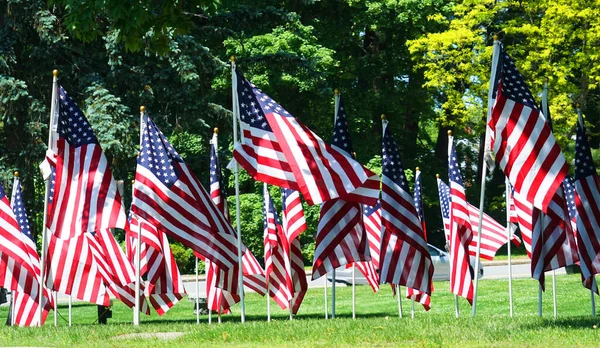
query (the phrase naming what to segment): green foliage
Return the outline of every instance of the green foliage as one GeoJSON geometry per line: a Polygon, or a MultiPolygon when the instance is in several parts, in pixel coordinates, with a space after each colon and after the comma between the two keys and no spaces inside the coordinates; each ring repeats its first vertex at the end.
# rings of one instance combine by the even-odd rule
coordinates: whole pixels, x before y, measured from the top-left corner
{"type": "Polygon", "coordinates": [[[175,259],[180,272],[183,274],[191,274],[195,272],[195,256],[192,250],[183,246],[178,242],[171,242],[170,245],[172,253],[175,259]]]}

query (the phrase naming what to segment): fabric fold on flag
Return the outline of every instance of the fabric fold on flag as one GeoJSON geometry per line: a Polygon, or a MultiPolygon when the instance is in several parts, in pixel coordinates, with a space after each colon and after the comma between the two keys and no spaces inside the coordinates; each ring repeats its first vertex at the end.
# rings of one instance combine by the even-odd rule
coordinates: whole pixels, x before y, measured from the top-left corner
{"type": "Polygon", "coordinates": [[[381,217],[382,225],[379,267],[380,282],[404,286],[431,295],[433,284],[432,280],[434,268],[413,197],[410,193],[406,176],[400,158],[400,152],[385,119],[383,125],[382,152],[382,180],[381,217]]]}
{"type": "MultiPolygon", "coordinates": [[[[40,260],[30,227],[26,209],[23,201],[20,180],[15,177],[11,199],[12,209],[9,203],[2,186],[0,184],[0,287],[12,290],[13,304],[12,312],[14,320],[13,324],[19,326],[36,326],[40,325],[38,312],[39,308],[39,296],[41,276],[40,267],[40,260]]],[[[53,306],[53,300],[49,288],[43,287],[42,325],[53,306]]]]}
{"type": "Polygon", "coordinates": [[[565,158],[556,141],[551,130],[525,82],[512,60],[500,45],[500,51],[496,71],[492,73],[493,83],[493,105],[490,119],[488,123],[496,160],[515,189],[520,194],[529,202],[546,213],[556,192],[567,174],[568,168],[565,158]]]}
{"type": "Polygon", "coordinates": [[[290,246],[290,254],[292,289],[291,287],[292,297],[291,302],[292,314],[297,314],[308,288],[308,284],[304,268],[304,260],[302,256],[301,244],[298,237],[307,228],[299,192],[288,189],[282,188],[282,228],[285,235],[290,246]]]}
{"type": "MultiPolygon", "coordinates": [[[[336,197],[321,204],[315,246],[312,276],[313,281],[339,267],[361,262],[370,262],[371,258],[369,254],[367,236],[362,226],[362,211],[361,204],[336,197]]],[[[343,102],[340,96],[335,97],[339,98],[332,143],[340,153],[353,157],[353,151],[343,102]]]]}
{"type": "Polygon", "coordinates": [[[130,213],[130,229],[126,232],[127,244],[127,255],[129,260],[134,264],[135,262],[138,232],[141,228],[140,255],[140,276],[142,280],[144,295],[150,302],[150,304],[161,317],[187,294],[183,285],[183,281],[174,256],[171,251],[170,245],[166,234],[159,231],[152,225],[130,213]]]}
{"type": "MultiPolygon", "coordinates": [[[[575,170],[575,211],[573,211],[573,204],[568,204],[572,222],[574,213],[576,213],[577,246],[581,269],[581,274],[584,286],[598,293],[598,288],[594,279],[594,275],[600,273],[600,181],[594,165],[591,150],[585,129],[583,118],[580,114],[578,121],[576,139],[575,170]]],[[[566,190],[568,195],[573,196],[572,185],[566,190]]],[[[573,201],[567,197],[568,201],[573,201]]]]}
{"type": "MultiPolygon", "coordinates": [[[[225,272],[221,272],[217,265],[211,262],[201,255],[196,253],[196,256],[205,261],[206,274],[207,276],[206,283],[207,303],[208,309],[222,313],[228,313],[230,307],[239,302],[241,299],[240,295],[232,294],[217,287],[217,278],[227,279],[228,282],[237,282],[239,275],[238,268],[236,267],[225,272]]],[[[222,179],[222,175],[219,160],[218,161],[217,137],[215,132],[211,141],[210,174],[210,192],[211,198],[218,210],[223,213],[227,221],[231,221],[227,201],[227,197],[222,179]]],[[[247,247],[242,259],[243,285],[264,296],[267,292],[264,271],[251,251],[247,247]]]]}
{"type": "Polygon", "coordinates": [[[264,202],[263,206],[264,216],[264,242],[265,274],[267,282],[268,295],[283,309],[290,309],[290,302],[293,298],[289,247],[287,240],[269,194],[267,184],[264,184],[264,202]]]}
{"type": "MultiPolygon", "coordinates": [[[[416,211],[422,226],[423,236],[426,242],[427,242],[426,224],[424,215],[424,211],[421,188],[421,172],[418,167],[415,172],[415,183],[413,195],[413,198],[416,211]]],[[[430,310],[431,306],[431,300],[429,295],[418,290],[407,287],[406,290],[406,297],[418,303],[421,303],[426,311],[430,310]]],[[[433,293],[433,284],[431,290],[433,293]]]]}
{"type": "Polygon", "coordinates": [[[474,270],[470,263],[469,251],[469,247],[473,239],[473,230],[468,209],[468,205],[462,177],[454,146],[453,137],[449,134],[448,163],[448,173],[450,184],[449,196],[450,200],[449,235],[450,257],[450,285],[452,293],[465,298],[472,306],[473,296],[473,286],[472,281],[475,275],[474,270]]]}
{"type": "Polygon", "coordinates": [[[108,162],[92,129],[85,116],[75,102],[62,87],[59,85],[56,120],[56,132],[53,138],[56,142],[56,148],[48,149],[56,153],[56,166],[54,191],[51,192],[53,204],[48,210],[47,226],[57,238],[68,239],[79,236],[87,232],[93,232],[109,228],[118,228],[125,229],[127,221],[120,196],[108,162]]]}
{"type": "MultiPolygon", "coordinates": [[[[483,214],[480,258],[487,260],[493,260],[499,248],[506,244],[508,240],[505,227],[492,218],[488,214],[483,214]]],[[[450,198],[450,189],[442,180],[438,178],[438,191],[441,204],[442,215],[444,223],[444,229],[447,242],[449,237],[449,207],[451,203],[450,198]]],[[[479,232],[479,223],[478,225],[480,211],[478,208],[467,202],[469,216],[473,230],[473,237],[469,246],[469,254],[471,258],[476,257],[477,245],[477,236],[479,232]]],[[[518,247],[521,243],[521,239],[513,233],[511,239],[512,243],[518,247]]]]}
{"type": "MultiPolygon", "coordinates": [[[[223,271],[238,268],[237,242],[236,233],[231,225],[215,205],[197,178],[151,119],[146,114],[143,119],[142,128],[141,150],[137,166],[133,192],[132,212],[156,229],[170,236],[214,263],[223,271]]],[[[219,276],[218,287],[235,294],[239,291],[237,282],[230,282],[219,276]]]]}
{"type": "Polygon", "coordinates": [[[233,95],[238,107],[242,137],[241,141],[234,149],[234,158],[254,179],[273,185],[299,191],[310,205],[319,204],[332,199],[339,198],[355,202],[374,205],[379,195],[379,178],[338,147],[326,143],[271,98],[246,79],[240,71],[234,68],[232,74],[237,95],[233,95]]]}

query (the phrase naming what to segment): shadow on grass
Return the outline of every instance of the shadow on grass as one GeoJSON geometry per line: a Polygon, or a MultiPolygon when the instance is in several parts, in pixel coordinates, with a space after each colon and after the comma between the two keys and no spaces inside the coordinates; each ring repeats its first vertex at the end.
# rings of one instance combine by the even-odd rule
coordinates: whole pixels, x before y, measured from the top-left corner
{"type": "Polygon", "coordinates": [[[556,320],[549,318],[541,319],[541,323],[538,324],[530,322],[521,326],[523,329],[532,330],[536,330],[540,328],[540,325],[547,327],[565,328],[576,329],[594,329],[594,326],[599,327],[599,318],[591,318],[591,316],[577,316],[579,317],[564,318],[560,318],[556,320]]]}
{"type": "MultiPolygon", "coordinates": [[[[157,319],[143,320],[143,323],[156,324],[163,324],[167,323],[180,324],[196,324],[196,318],[189,319],[157,319]]],[[[294,316],[293,320],[303,320],[324,319],[324,314],[299,314],[298,316],[294,316]]],[[[378,318],[384,318],[389,316],[389,313],[385,312],[376,312],[374,313],[362,314],[357,316],[357,319],[378,318]]],[[[246,322],[266,322],[267,318],[266,315],[246,315],[246,322]]],[[[240,316],[222,315],[222,323],[240,323],[240,316]]],[[[272,313],[271,318],[274,321],[288,321],[290,316],[281,314],[273,315],[272,313]]],[[[336,315],[336,319],[350,319],[352,318],[351,314],[344,314],[340,315],[336,315]]],[[[201,324],[207,324],[208,319],[206,315],[202,315],[200,319],[201,324]]],[[[212,322],[217,324],[217,315],[213,313],[212,322]]]]}

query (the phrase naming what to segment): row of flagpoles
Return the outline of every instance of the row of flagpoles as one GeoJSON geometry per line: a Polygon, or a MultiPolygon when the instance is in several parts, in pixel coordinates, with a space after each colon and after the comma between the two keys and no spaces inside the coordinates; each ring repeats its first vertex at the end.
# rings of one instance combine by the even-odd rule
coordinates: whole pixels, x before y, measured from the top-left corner
{"type": "MultiPolygon", "coordinates": [[[[414,197],[410,192],[397,146],[383,117],[382,155],[382,179],[356,162],[349,135],[345,111],[338,92],[335,97],[333,144],[329,145],[243,76],[232,59],[232,73],[234,160],[228,167],[234,171],[236,199],[236,229],[231,225],[219,177],[211,178],[210,195],[141,107],[140,112],[140,146],[130,216],[127,221],[116,184],[93,131],[79,108],[59,84],[54,71],[49,137],[44,176],[46,181],[41,254],[38,272],[23,255],[1,250],[28,269],[38,285],[37,303],[57,304],[43,284],[52,284],[52,290],[72,293],[77,285],[65,276],[64,258],[74,257],[72,250],[86,248],[86,252],[76,257],[96,260],[94,269],[73,269],[99,284],[99,288],[78,288],[77,298],[105,305],[112,294],[134,308],[133,323],[139,325],[139,311],[149,313],[144,293],[160,315],[174,305],[185,292],[165,234],[181,242],[206,262],[210,286],[216,289],[214,301],[218,314],[240,301],[241,322],[245,321],[244,286],[254,286],[280,305],[295,314],[306,288],[302,264],[297,236],[303,230],[293,228],[284,208],[281,224],[269,198],[267,184],[282,187],[282,195],[302,194],[309,204],[321,204],[313,267],[313,279],[332,273],[331,318],[335,317],[335,269],[348,264],[353,270],[353,318],[355,314],[354,274],[357,267],[377,292],[379,282],[391,284],[398,297],[398,311],[402,317],[401,286],[406,286],[413,316],[415,300],[428,308],[432,289],[433,266],[426,242],[425,223],[415,184],[414,197]],[[265,271],[241,241],[239,190],[239,166],[265,185],[265,271]],[[114,227],[126,229],[128,262],[109,231],[114,227]],[[362,210],[377,208],[381,223],[372,236],[362,210]],[[149,280],[142,284],[143,273],[149,280]]],[[[513,241],[511,224],[518,223],[532,259],[532,276],[540,282],[539,316],[545,271],[551,271],[555,291],[554,270],[581,260],[583,284],[591,290],[592,304],[597,287],[593,276],[600,270],[597,260],[600,253],[600,232],[596,225],[600,217],[596,202],[600,187],[587,142],[581,112],[578,117],[575,188],[565,179],[568,167],[550,129],[546,86],[540,110],[513,62],[495,40],[487,110],[486,157],[496,154],[496,161],[506,174],[507,225],[501,233],[503,241],[513,241]],[[576,199],[567,198],[567,190],[575,191],[576,199]]],[[[476,315],[482,241],[490,218],[483,213],[487,166],[482,169],[479,209],[468,204],[452,137],[449,133],[449,186],[438,180],[441,201],[445,189],[447,211],[442,210],[451,259],[450,289],[455,295],[455,313],[458,318],[458,295],[472,303],[472,316],[476,315]]],[[[37,321],[40,326],[48,310],[45,305],[37,305],[37,321]]],[[[513,316],[512,285],[509,272],[509,313],[513,316]]],[[[15,244],[21,239],[8,230],[2,231],[15,244]]],[[[216,130],[211,149],[217,157],[216,130]]],[[[553,290],[554,314],[556,318],[556,294],[553,290]]],[[[327,295],[325,287],[325,310],[327,318],[327,295]]]]}

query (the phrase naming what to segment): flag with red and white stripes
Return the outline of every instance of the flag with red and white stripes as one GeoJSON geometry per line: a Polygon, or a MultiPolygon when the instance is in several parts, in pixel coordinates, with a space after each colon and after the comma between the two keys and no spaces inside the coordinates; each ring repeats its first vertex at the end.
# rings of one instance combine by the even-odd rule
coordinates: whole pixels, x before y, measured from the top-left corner
{"type": "MultiPolygon", "coordinates": [[[[361,204],[341,199],[332,199],[323,203],[320,208],[320,217],[317,230],[312,279],[316,279],[339,267],[358,262],[369,262],[371,258],[369,254],[366,233],[362,227],[361,204]]],[[[338,99],[333,136],[333,146],[341,153],[353,157],[353,152],[344,105],[340,97],[336,95],[338,99]]]]}
{"type": "MultiPolygon", "coordinates": [[[[499,248],[506,244],[508,240],[505,227],[492,218],[488,215],[484,213],[482,223],[482,233],[480,255],[481,258],[487,260],[493,260],[499,248]]],[[[450,189],[442,180],[438,178],[438,190],[439,192],[446,237],[449,235],[449,219],[450,193],[450,189]]],[[[469,246],[469,255],[475,258],[477,249],[477,238],[479,227],[478,223],[480,209],[467,202],[469,216],[473,232],[473,237],[469,246]]],[[[514,245],[519,246],[521,242],[520,238],[512,233],[512,241],[514,245]]]]}
{"type": "MultiPolygon", "coordinates": [[[[424,211],[421,188],[422,190],[421,181],[421,172],[418,167],[415,172],[415,183],[413,195],[414,202],[416,211],[422,226],[423,234],[425,241],[427,241],[426,224],[424,216],[424,211]]],[[[406,297],[418,303],[421,303],[427,312],[431,307],[431,302],[430,295],[427,294],[418,290],[407,287],[406,290],[406,297]]],[[[433,291],[433,285],[431,290],[433,291]]]]}
{"type": "Polygon", "coordinates": [[[488,125],[492,131],[491,135],[496,160],[515,189],[529,202],[539,209],[546,212],[554,195],[568,172],[568,167],[564,156],[559,147],[547,122],[536,104],[530,91],[511,58],[506,53],[500,46],[497,69],[492,75],[494,89],[492,97],[494,101],[490,119],[488,125]]]}
{"type": "Polygon", "coordinates": [[[301,245],[298,236],[307,229],[305,218],[299,193],[290,189],[282,188],[282,226],[284,234],[287,238],[290,248],[291,277],[292,285],[291,291],[293,296],[291,301],[292,313],[296,315],[308,288],[308,284],[304,268],[304,261],[302,255],[301,245]]]}
{"type": "Polygon", "coordinates": [[[157,313],[162,316],[180,300],[186,293],[183,284],[182,278],[174,257],[171,251],[170,244],[166,235],[139,217],[132,214],[130,217],[130,228],[127,232],[127,256],[132,263],[135,263],[135,257],[137,242],[138,232],[141,231],[140,251],[140,277],[145,278],[144,293],[157,313]]]}
{"type": "Polygon", "coordinates": [[[540,209],[533,208],[532,217],[532,260],[531,265],[532,277],[540,282],[543,290],[545,287],[545,272],[558,269],[579,262],[575,238],[571,225],[567,203],[564,196],[563,186],[561,185],[556,192],[551,201],[546,214],[542,213],[540,209]]]}
{"type": "MultiPolygon", "coordinates": [[[[239,273],[237,268],[222,273],[216,265],[197,253],[196,255],[205,261],[207,280],[206,285],[207,301],[207,305],[210,310],[227,313],[230,307],[241,300],[240,296],[229,293],[217,287],[217,280],[220,276],[230,282],[238,281],[239,273]]],[[[221,167],[218,158],[218,148],[217,135],[215,132],[211,141],[210,174],[210,195],[217,208],[221,211],[228,221],[230,221],[230,216],[227,202],[227,198],[222,179],[221,167]]],[[[263,270],[256,258],[248,248],[242,256],[242,260],[243,284],[261,295],[266,295],[266,281],[263,270]]]]}
{"type": "MultiPolygon", "coordinates": [[[[158,230],[170,236],[216,264],[223,271],[238,268],[238,262],[236,233],[221,211],[217,208],[197,178],[150,118],[145,114],[142,125],[142,144],[137,166],[133,193],[132,212],[158,230]]],[[[229,282],[224,279],[219,279],[218,286],[237,295],[239,290],[237,282],[229,282]]]]}
{"type": "Polygon", "coordinates": [[[263,207],[264,217],[264,244],[265,272],[269,296],[283,309],[289,308],[291,299],[293,298],[292,290],[291,268],[288,242],[282,228],[268,191],[267,184],[264,184],[264,203],[263,207]]]}
{"type": "Polygon", "coordinates": [[[576,192],[575,199],[576,207],[577,243],[582,277],[584,286],[595,291],[599,291],[594,281],[594,275],[600,272],[600,181],[595,168],[591,151],[585,128],[584,121],[580,114],[578,121],[577,132],[575,162],[575,188],[576,192]]]}
{"type": "Polygon", "coordinates": [[[450,266],[451,270],[450,281],[451,291],[456,295],[466,298],[471,305],[473,298],[473,286],[472,281],[475,275],[472,266],[470,265],[469,248],[473,238],[473,229],[471,224],[467,201],[459,164],[454,147],[453,137],[449,136],[449,147],[448,152],[449,156],[448,169],[448,173],[450,184],[450,213],[449,224],[450,266]]]}
{"type": "Polygon", "coordinates": [[[381,232],[382,228],[381,221],[381,203],[379,202],[374,206],[363,205],[363,223],[368,239],[369,249],[371,257],[371,261],[375,269],[379,270],[380,266],[379,259],[381,243],[381,232]]]}
{"type": "Polygon", "coordinates": [[[107,160],[93,131],[85,116],[74,101],[61,86],[59,86],[57,108],[56,149],[50,149],[57,153],[56,175],[52,201],[54,202],[48,210],[47,226],[55,236],[64,239],[79,236],[87,232],[92,232],[108,228],[126,228],[126,217],[122,204],[121,198],[107,160]]]}
{"type": "Polygon", "coordinates": [[[382,153],[382,196],[381,200],[382,210],[382,225],[380,255],[380,283],[386,283],[405,286],[430,295],[432,291],[432,280],[434,268],[419,218],[400,159],[399,150],[387,124],[384,119],[383,126],[382,153]]]}
{"type": "Polygon", "coordinates": [[[376,175],[361,165],[349,155],[334,145],[329,145],[268,96],[246,79],[238,69],[232,68],[232,76],[237,93],[234,97],[235,108],[239,110],[239,115],[243,141],[234,148],[234,158],[254,179],[270,184],[299,191],[310,205],[319,204],[332,199],[339,198],[356,202],[374,205],[379,195],[379,179],[376,175]]]}
{"type": "MultiPolygon", "coordinates": [[[[26,209],[23,201],[20,180],[15,177],[12,195],[12,210],[9,204],[2,186],[0,184],[0,287],[12,290],[13,303],[11,324],[19,326],[35,326],[40,325],[38,312],[39,308],[40,261],[30,228],[26,209]]],[[[53,301],[49,290],[44,287],[43,306],[43,322],[52,308],[53,301]]]]}
{"type": "Polygon", "coordinates": [[[530,203],[522,196],[511,187],[510,212],[510,222],[518,224],[522,240],[529,258],[531,258],[532,249],[531,247],[532,243],[533,217],[533,204],[530,203]]]}

